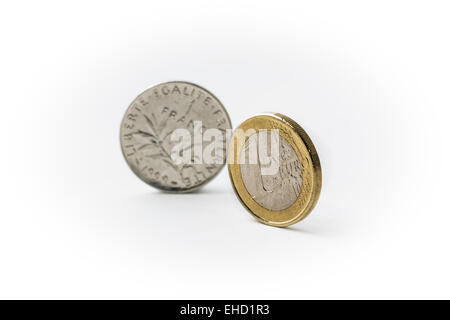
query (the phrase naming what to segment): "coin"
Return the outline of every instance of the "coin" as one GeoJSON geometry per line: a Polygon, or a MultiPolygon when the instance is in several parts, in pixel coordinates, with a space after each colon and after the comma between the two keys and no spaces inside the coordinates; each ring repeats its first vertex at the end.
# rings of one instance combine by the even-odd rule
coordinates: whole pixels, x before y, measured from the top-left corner
{"type": "Polygon", "coordinates": [[[278,113],[263,113],[249,118],[237,127],[230,141],[228,160],[229,175],[235,192],[242,205],[259,221],[272,226],[285,227],[293,224],[303,219],[311,212],[318,200],[321,188],[321,169],[319,157],[311,140],[304,130],[293,119],[278,113]]]}
{"type": "MultiPolygon", "coordinates": [[[[130,168],[141,180],[154,187],[170,192],[189,192],[201,187],[218,174],[225,164],[226,157],[225,152],[216,156],[214,163],[202,161],[202,151],[210,141],[205,140],[201,135],[211,129],[221,133],[225,136],[227,130],[231,129],[231,121],[222,103],[211,93],[205,89],[192,83],[176,81],[159,84],[144,91],[130,104],[123,118],[120,129],[120,140],[122,152],[130,168]],[[174,148],[180,144],[175,133],[182,129],[191,134],[191,139],[186,148],[179,150],[180,154],[186,157],[189,161],[179,162],[175,161],[173,156],[174,148]],[[199,146],[200,154],[195,152],[199,146]]],[[[226,149],[224,137],[224,144],[220,149],[226,149]]]]}

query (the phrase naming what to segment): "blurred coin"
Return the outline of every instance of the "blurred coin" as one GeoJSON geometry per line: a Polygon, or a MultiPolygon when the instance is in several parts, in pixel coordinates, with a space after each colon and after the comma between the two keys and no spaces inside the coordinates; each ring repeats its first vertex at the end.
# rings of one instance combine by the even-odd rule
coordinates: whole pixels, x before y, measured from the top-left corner
{"type": "Polygon", "coordinates": [[[227,129],[231,129],[231,122],[225,109],[221,103],[212,93],[197,85],[186,82],[175,81],[159,84],[144,91],[130,105],[123,118],[120,129],[120,139],[122,151],[126,161],[131,169],[141,180],[154,187],[171,192],[188,192],[196,189],[208,182],[224,167],[226,157],[225,150],[225,139],[227,129]],[[211,134],[206,138],[205,132],[223,134],[223,145],[212,153],[215,159],[203,159],[203,153],[211,143],[211,134]],[[185,133],[189,133],[190,140],[180,140],[185,133]],[[179,162],[174,160],[174,155],[178,157],[179,162]]]}

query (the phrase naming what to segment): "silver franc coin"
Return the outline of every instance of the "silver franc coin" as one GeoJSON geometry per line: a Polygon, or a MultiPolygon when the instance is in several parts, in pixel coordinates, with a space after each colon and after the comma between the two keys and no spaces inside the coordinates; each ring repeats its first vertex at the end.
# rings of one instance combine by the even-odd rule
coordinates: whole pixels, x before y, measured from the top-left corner
{"type": "Polygon", "coordinates": [[[205,89],[192,83],[179,81],[173,81],[159,84],[144,91],[130,104],[122,120],[120,128],[120,141],[122,152],[129,167],[141,180],[152,186],[165,191],[178,193],[194,191],[213,179],[225,165],[226,159],[226,133],[232,128],[229,116],[221,102],[211,93],[205,89]],[[223,147],[214,161],[203,161],[201,153],[210,143],[209,139],[197,138],[212,128],[223,135],[223,147]],[[192,137],[188,146],[184,143],[183,148],[179,148],[180,143],[175,134],[179,129],[184,132],[189,132],[192,137]],[[177,145],[180,150],[176,153],[191,161],[174,161],[173,153],[177,145]]]}

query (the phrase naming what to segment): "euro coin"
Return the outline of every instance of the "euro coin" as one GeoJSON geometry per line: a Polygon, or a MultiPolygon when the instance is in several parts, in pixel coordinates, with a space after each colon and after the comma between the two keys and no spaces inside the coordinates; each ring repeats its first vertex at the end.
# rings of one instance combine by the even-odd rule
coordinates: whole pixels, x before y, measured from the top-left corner
{"type": "Polygon", "coordinates": [[[263,113],[252,117],[246,120],[236,128],[230,141],[228,159],[228,169],[233,188],[242,205],[259,221],[270,226],[286,227],[302,220],[310,213],[316,204],[320,195],[322,175],[319,157],[311,140],[304,130],[293,119],[278,113],[263,113]]]}

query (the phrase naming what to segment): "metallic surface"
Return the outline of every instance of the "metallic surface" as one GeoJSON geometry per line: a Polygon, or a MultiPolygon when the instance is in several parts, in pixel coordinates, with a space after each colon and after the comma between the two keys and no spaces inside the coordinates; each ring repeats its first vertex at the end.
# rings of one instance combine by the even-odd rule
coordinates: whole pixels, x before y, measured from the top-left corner
{"type": "MultiPolygon", "coordinates": [[[[248,150],[250,142],[257,143],[258,133],[255,133],[248,138],[239,156],[241,177],[244,184],[252,199],[265,208],[271,210],[280,210],[285,209],[294,203],[300,193],[302,180],[301,173],[301,166],[298,158],[293,148],[283,137],[279,136],[279,164],[279,169],[276,174],[270,175],[261,175],[261,164],[251,164],[244,158],[249,156],[249,153],[244,151],[248,150]]],[[[261,147],[256,149],[266,154],[270,154],[270,150],[260,150],[261,147]]],[[[272,148],[268,144],[267,149],[272,148]]]]}
{"type": "Polygon", "coordinates": [[[148,184],[160,189],[170,192],[187,192],[195,190],[211,180],[223,168],[225,161],[221,164],[175,164],[170,156],[173,145],[178,142],[171,141],[171,133],[178,128],[186,128],[193,134],[194,126],[194,121],[202,121],[203,131],[210,128],[217,128],[225,134],[226,129],[231,129],[231,122],[225,109],[219,100],[211,93],[205,89],[192,83],[175,81],[159,84],[141,93],[131,104],[124,115],[120,129],[120,140],[122,151],[126,161],[133,172],[142,180],[148,184]]]}
{"type": "MultiPolygon", "coordinates": [[[[303,219],[311,212],[318,200],[320,194],[322,177],[320,162],[314,146],[311,140],[304,130],[294,121],[288,117],[278,113],[263,113],[250,118],[243,122],[235,131],[230,143],[228,158],[228,169],[233,188],[241,203],[258,221],[272,226],[285,227],[293,224],[303,219]],[[283,139],[289,144],[295,153],[301,169],[296,169],[290,174],[282,174],[283,160],[281,160],[280,176],[272,182],[272,189],[258,189],[251,183],[260,177],[254,173],[252,178],[249,173],[250,169],[237,161],[241,155],[241,151],[244,150],[250,136],[245,136],[243,132],[254,129],[255,131],[277,129],[280,136],[281,146],[284,145],[283,139]],[[284,190],[290,193],[290,197],[274,197],[270,194],[274,192],[281,194],[284,190]],[[298,194],[293,202],[289,200],[292,194],[298,194]],[[271,199],[265,201],[264,197],[271,199]]],[[[288,151],[289,160],[284,163],[295,163],[295,157],[288,151]]],[[[265,183],[260,181],[260,187],[265,183]]],[[[267,177],[272,180],[276,177],[267,177]]]]}

